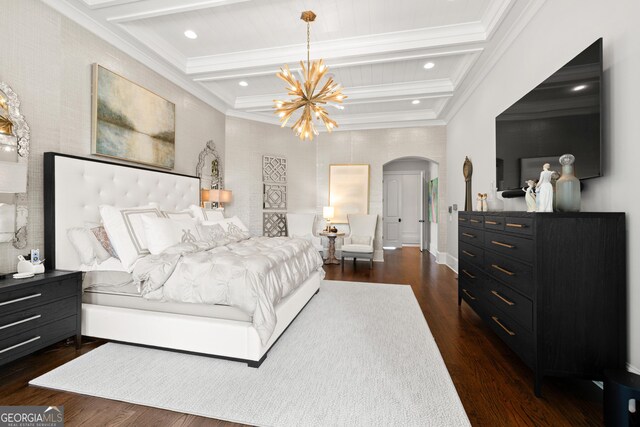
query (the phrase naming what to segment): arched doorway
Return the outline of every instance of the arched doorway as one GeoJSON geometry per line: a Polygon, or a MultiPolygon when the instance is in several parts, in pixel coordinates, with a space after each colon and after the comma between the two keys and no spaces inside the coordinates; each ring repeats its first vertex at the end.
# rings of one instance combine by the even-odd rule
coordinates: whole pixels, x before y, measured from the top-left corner
{"type": "Polygon", "coordinates": [[[438,163],[424,157],[402,157],[383,164],[383,228],[382,232],[383,240],[383,247],[389,249],[410,246],[419,247],[421,251],[428,250],[435,255],[437,251],[438,228],[437,199],[430,196],[429,190],[433,189],[438,177],[438,163]]]}

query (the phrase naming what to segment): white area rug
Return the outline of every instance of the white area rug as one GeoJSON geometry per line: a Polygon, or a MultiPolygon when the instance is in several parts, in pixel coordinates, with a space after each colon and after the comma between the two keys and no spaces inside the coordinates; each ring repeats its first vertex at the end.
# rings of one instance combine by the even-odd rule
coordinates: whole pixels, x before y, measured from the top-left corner
{"type": "Polygon", "coordinates": [[[469,421],[411,288],[406,286],[324,281],[320,290],[271,350],[259,370],[242,363],[113,343],[106,344],[30,382],[34,385],[225,420],[264,426],[466,426],[469,421]]]}

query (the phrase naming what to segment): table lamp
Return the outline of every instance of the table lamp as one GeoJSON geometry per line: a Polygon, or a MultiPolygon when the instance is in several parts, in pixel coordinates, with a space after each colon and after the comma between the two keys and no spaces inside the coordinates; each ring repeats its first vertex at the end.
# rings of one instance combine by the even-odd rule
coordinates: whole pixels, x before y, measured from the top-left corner
{"type": "Polygon", "coordinates": [[[210,189],[209,192],[209,201],[217,203],[220,208],[224,207],[224,203],[229,203],[232,199],[232,191],[228,190],[218,189],[210,189]]]}
{"type": "Polygon", "coordinates": [[[334,214],[334,207],[330,206],[327,206],[323,207],[323,217],[327,223],[325,231],[330,231],[330,222],[332,218],[333,220],[334,214]]]}

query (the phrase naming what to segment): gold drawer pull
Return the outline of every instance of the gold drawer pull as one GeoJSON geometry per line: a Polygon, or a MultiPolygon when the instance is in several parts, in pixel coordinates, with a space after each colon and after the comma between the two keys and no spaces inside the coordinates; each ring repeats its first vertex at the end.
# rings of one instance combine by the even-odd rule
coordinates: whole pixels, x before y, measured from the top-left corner
{"type": "Polygon", "coordinates": [[[472,279],[475,279],[476,277],[477,276],[473,275],[466,270],[464,269],[461,271],[467,276],[472,279]]]}
{"type": "Polygon", "coordinates": [[[499,266],[495,264],[490,265],[495,269],[501,272],[510,276],[514,276],[516,274],[499,266]]]}
{"type": "Polygon", "coordinates": [[[476,298],[471,295],[466,289],[463,289],[463,292],[472,300],[476,300],[476,298]]]}
{"type": "Polygon", "coordinates": [[[497,225],[500,223],[493,221],[489,220],[485,220],[485,224],[493,225],[497,225]]]}
{"type": "Polygon", "coordinates": [[[23,301],[34,298],[40,297],[43,294],[39,293],[38,294],[34,294],[23,297],[8,301],[0,302],[0,306],[8,305],[11,304],[23,301]]]}
{"type": "Polygon", "coordinates": [[[507,228],[508,227],[517,228],[525,228],[525,226],[524,224],[512,223],[506,223],[507,228]]]}
{"type": "Polygon", "coordinates": [[[41,315],[36,315],[31,317],[1,326],[0,325],[0,330],[8,328],[37,319],[41,317],[41,315]]]}
{"type": "Polygon", "coordinates": [[[515,303],[507,299],[497,292],[498,291],[492,290],[491,293],[508,305],[511,306],[515,305],[515,303]]]}
{"type": "Polygon", "coordinates": [[[465,250],[461,251],[466,255],[470,257],[476,257],[476,255],[465,250]]]}
{"type": "Polygon", "coordinates": [[[35,337],[25,341],[6,348],[0,350],[0,354],[14,349],[30,343],[38,340],[42,337],[39,336],[37,336],[35,337]]]}
{"type": "Polygon", "coordinates": [[[515,248],[515,246],[508,244],[497,241],[492,240],[491,242],[492,244],[500,246],[511,249],[515,248]]]}
{"type": "Polygon", "coordinates": [[[464,218],[459,218],[459,221],[461,222],[465,222],[468,221],[464,218]]]}
{"type": "Polygon", "coordinates": [[[491,316],[492,320],[496,323],[510,336],[514,336],[517,334],[506,327],[506,326],[501,323],[498,317],[494,316],[491,316]]]}
{"type": "Polygon", "coordinates": [[[475,223],[480,223],[481,221],[473,219],[471,219],[470,222],[475,223]]]}
{"type": "Polygon", "coordinates": [[[470,238],[476,238],[476,236],[472,234],[468,233],[462,233],[462,235],[470,238]]]}

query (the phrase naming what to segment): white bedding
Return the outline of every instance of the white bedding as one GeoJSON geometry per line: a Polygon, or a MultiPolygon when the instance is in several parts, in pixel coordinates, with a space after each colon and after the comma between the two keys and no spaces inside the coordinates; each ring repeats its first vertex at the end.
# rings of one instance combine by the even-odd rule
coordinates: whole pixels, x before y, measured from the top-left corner
{"type": "Polygon", "coordinates": [[[314,272],[318,271],[324,277],[322,258],[309,242],[303,239],[281,237],[275,238],[256,237],[236,242],[226,242],[212,248],[201,242],[179,244],[158,255],[149,255],[139,260],[133,271],[134,280],[139,284],[143,298],[168,301],[228,305],[238,308],[252,317],[253,324],[263,344],[267,343],[274,330],[276,323],[275,305],[299,286],[314,272]]]}

